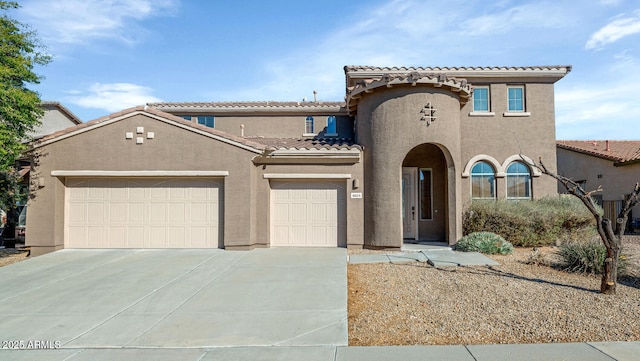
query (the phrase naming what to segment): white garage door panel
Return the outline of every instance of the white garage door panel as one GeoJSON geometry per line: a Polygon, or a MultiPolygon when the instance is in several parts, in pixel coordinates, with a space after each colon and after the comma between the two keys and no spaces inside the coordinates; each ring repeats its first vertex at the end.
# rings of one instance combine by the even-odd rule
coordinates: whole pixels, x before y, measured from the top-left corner
{"type": "Polygon", "coordinates": [[[333,247],[346,245],[346,209],[345,190],[342,182],[288,181],[271,181],[271,247],[283,246],[298,247],[333,247]]]}
{"type": "Polygon", "coordinates": [[[219,209],[222,205],[221,190],[223,185],[221,179],[168,178],[100,178],[94,179],[78,178],[68,180],[67,185],[66,232],[68,248],[217,248],[220,234],[219,219],[219,209]]]}

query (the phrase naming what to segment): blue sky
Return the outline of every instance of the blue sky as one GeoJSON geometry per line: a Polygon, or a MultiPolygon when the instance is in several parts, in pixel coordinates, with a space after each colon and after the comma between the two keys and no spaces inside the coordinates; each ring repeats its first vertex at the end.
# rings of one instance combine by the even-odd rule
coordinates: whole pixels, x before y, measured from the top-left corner
{"type": "Polygon", "coordinates": [[[292,100],[313,99],[313,90],[318,90],[318,100],[339,101],[344,99],[344,65],[405,66],[484,66],[573,65],[573,72],[556,84],[557,139],[640,139],[640,99],[636,84],[640,83],[640,4],[635,0],[512,0],[479,1],[473,0],[327,0],[321,1],[123,0],[24,0],[12,15],[36,30],[54,58],[52,63],[36,70],[46,78],[35,88],[44,100],[60,101],[84,121],[149,101],[201,101],[292,100]]]}

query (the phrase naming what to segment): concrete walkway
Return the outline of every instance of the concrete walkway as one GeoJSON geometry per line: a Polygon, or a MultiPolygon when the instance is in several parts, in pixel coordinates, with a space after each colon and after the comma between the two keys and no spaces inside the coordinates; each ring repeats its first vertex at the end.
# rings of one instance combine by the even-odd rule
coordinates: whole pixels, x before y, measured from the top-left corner
{"type": "Polygon", "coordinates": [[[384,253],[348,255],[348,262],[352,264],[385,263],[426,262],[433,266],[438,267],[473,266],[474,265],[498,265],[499,263],[477,252],[461,252],[453,251],[448,245],[429,243],[405,243],[402,248],[402,252],[383,254],[384,253]]]}
{"type": "MultiPolygon", "coordinates": [[[[0,353],[0,360],[93,361],[112,360],[191,360],[195,361],[254,360],[258,361],[277,360],[341,361],[354,360],[460,360],[464,361],[517,360],[640,361],[640,342],[583,343],[514,345],[347,347],[347,312],[346,251],[342,249],[264,249],[247,252],[229,252],[217,250],[64,250],[0,268],[0,353]]],[[[416,260],[437,262],[427,249],[387,256],[388,262],[416,260]]],[[[459,258],[446,262],[461,264],[459,258]]]]}
{"type": "Polygon", "coordinates": [[[67,348],[52,350],[0,350],[0,360],[49,361],[79,361],[146,360],[171,361],[175,360],[194,361],[277,361],[291,360],[318,361],[381,361],[386,360],[421,361],[428,360],[451,361],[627,361],[638,361],[640,354],[640,342],[599,342],[593,343],[504,345],[404,346],[371,347],[321,346],[253,346],[202,348],[67,348]]]}

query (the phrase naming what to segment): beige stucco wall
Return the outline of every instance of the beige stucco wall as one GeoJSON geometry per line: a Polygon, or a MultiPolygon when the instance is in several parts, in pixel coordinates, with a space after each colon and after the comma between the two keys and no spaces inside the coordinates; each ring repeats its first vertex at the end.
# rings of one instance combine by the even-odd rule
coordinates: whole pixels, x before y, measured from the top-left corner
{"type": "Polygon", "coordinates": [[[140,171],[145,170],[190,171],[198,170],[213,171],[229,171],[229,175],[224,179],[224,243],[229,246],[250,245],[256,243],[256,233],[249,205],[254,204],[255,193],[251,184],[256,169],[250,160],[257,154],[143,115],[136,115],[117,122],[98,127],[40,148],[40,165],[32,171],[32,177],[43,178],[45,186],[35,191],[35,198],[29,201],[28,233],[27,241],[34,255],[62,248],[64,244],[64,177],[51,177],[51,171],[58,170],[140,171]],[[125,132],[136,132],[136,127],[144,127],[144,132],[154,132],[154,139],[145,139],[143,144],[137,145],[134,139],[125,139],[125,132]]]}
{"type": "Polygon", "coordinates": [[[449,220],[449,225],[446,239],[454,244],[461,234],[461,201],[459,197],[460,161],[460,103],[457,95],[440,88],[425,86],[411,87],[407,85],[393,88],[378,88],[373,93],[364,95],[357,106],[357,141],[364,146],[365,190],[365,246],[379,248],[400,248],[403,242],[401,180],[402,163],[409,151],[418,145],[429,143],[436,145],[441,149],[447,162],[448,198],[447,216],[449,220]],[[429,125],[421,119],[421,110],[430,102],[436,109],[437,120],[429,125]]]}
{"type": "MultiPolygon", "coordinates": [[[[506,169],[505,159],[522,154],[535,161],[541,157],[545,165],[552,171],[556,171],[554,89],[553,84],[535,83],[525,85],[525,111],[531,115],[516,117],[503,116],[507,109],[507,83],[503,79],[501,83],[490,84],[490,106],[494,116],[472,116],[473,105],[471,101],[465,105],[461,111],[461,147],[463,167],[467,166],[472,158],[478,155],[486,155],[493,158],[506,169]]],[[[534,198],[557,194],[556,182],[553,178],[546,176],[532,177],[532,193],[534,198]]],[[[462,181],[462,197],[467,205],[470,201],[471,193],[470,177],[464,177],[462,181]]],[[[502,177],[497,177],[497,198],[506,198],[506,179],[502,177]]]]}
{"type": "MultiPolygon", "coordinates": [[[[603,201],[616,201],[623,200],[625,194],[631,194],[636,183],[640,181],[640,163],[631,164],[623,166],[614,166],[612,161],[560,148],[557,148],[557,161],[559,174],[570,178],[576,181],[586,181],[585,186],[585,190],[590,191],[594,190],[601,186],[603,191],[595,194],[602,194],[603,201]]],[[[640,217],[640,206],[637,206],[632,209],[632,217],[640,217]]],[[[562,185],[558,183],[558,192],[562,193],[566,193],[566,189],[562,185]]]]}

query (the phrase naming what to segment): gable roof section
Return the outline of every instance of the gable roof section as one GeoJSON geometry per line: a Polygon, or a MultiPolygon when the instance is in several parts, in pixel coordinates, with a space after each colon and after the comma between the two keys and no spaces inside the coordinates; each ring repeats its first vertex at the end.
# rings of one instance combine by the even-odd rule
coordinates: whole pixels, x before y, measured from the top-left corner
{"type": "Polygon", "coordinates": [[[139,106],[130,108],[84,123],[59,131],[43,137],[35,145],[36,148],[103,126],[140,114],[146,115],[155,119],[169,123],[177,126],[244,149],[256,153],[260,153],[265,149],[264,145],[208,127],[192,122],[162,111],[146,106],[139,106]]]}
{"type": "Polygon", "coordinates": [[[314,101],[292,102],[264,101],[255,101],[253,102],[164,102],[150,103],[146,104],[157,109],[173,112],[196,113],[232,114],[255,113],[298,113],[311,114],[346,113],[345,102],[318,102],[314,101]]]}
{"type": "Polygon", "coordinates": [[[557,148],[569,150],[607,160],[614,162],[614,166],[622,166],[633,163],[640,162],[640,140],[623,141],[613,140],[561,140],[557,141],[557,148]]]}

